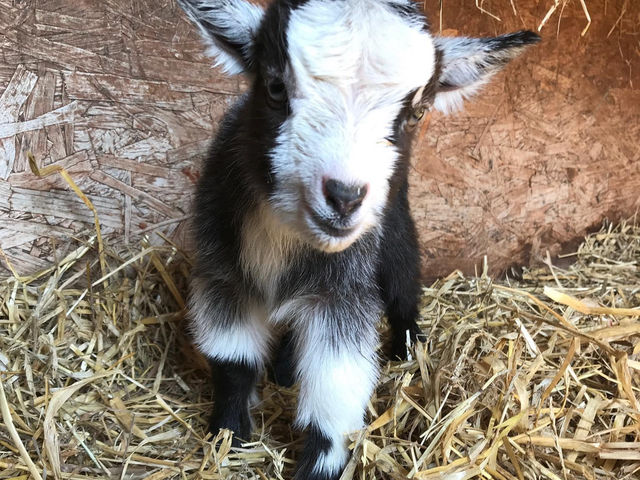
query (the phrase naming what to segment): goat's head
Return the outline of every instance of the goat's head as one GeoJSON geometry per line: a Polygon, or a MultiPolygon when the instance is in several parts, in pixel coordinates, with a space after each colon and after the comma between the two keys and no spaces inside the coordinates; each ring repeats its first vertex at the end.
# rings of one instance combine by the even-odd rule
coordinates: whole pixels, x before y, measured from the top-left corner
{"type": "Polygon", "coordinates": [[[406,154],[406,132],[427,107],[447,111],[458,109],[461,103],[526,46],[539,40],[536,34],[524,31],[493,38],[475,39],[431,36],[425,19],[412,0],[276,0],[267,10],[243,0],[178,0],[183,8],[199,28],[218,64],[229,74],[247,73],[253,80],[249,101],[251,140],[262,142],[272,183],[268,200],[276,214],[302,238],[316,248],[329,252],[345,249],[363,233],[377,224],[387,202],[393,178],[406,154]]]}

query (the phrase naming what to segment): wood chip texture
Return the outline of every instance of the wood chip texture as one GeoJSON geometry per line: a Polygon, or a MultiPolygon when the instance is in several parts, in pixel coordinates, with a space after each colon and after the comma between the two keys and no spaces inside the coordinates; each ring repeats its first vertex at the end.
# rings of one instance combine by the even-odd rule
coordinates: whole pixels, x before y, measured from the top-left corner
{"type": "Polygon", "coordinates": [[[71,237],[93,228],[93,216],[59,176],[37,178],[30,170],[26,154],[32,152],[39,166],[58,165],[65,169],[96,206],[105,234],[117,233],[125,244],[157,224],[163,225],[161,232],[182,243],[198,169],[217,124],[225,110],[246,87],[244,78],[227,78],[211,67],[211,60],[204,57],[201,41],[174,2],[106,0],[27,2],[0,1],[0,205],[0,245],[9,260],[21,273],[31,273],[51,264],[73,248],[71,237]]]}
{"type": "MultiPolygon", "coordinates": [[[[125,245],[138,240],[142,232],[157,231],[180,245],[188,246],[188,221],[194,185],[207,146],[223,113],[246,88],[246,78],[223,76],[202,53],[204,49],[194,29],[172,0],[49,0],[45,2],[0,0],[0,220],[9,231],[0,233],[0,248],[23,275],[45,268],[74,248],[69,238],[93,228],[92,217],[59,177],[36,178],[28,168],[27,153],[32,151],[40,167],[55,164],[63,167],[97,206],[106,234],[116,233],[125,245]]],[[[581,2],[524,1],[471,4],[466,0],[425,3],[434,32],[450,35],[493,35],[523,28],[535,29],[544,17],[543,41],[499,75],[465,111],[448,117],[434,114],[419,130],[411,172],[411,201],[421,240],[425,277],[436,278],[458,268],[470,274],[479,269],[486,254],[493,273],[515,264],[536,264],[549,252],[554,255],[608,218],[614,220],[632,215],[639,208],[640,174],[640,56],[637,43],[640,3],[627,0],[589,0],[584,2],[593,21],[584,37],[585,15],[581,2]]],[[[161,241],[153,233],[151,243],[161,241]]]]}

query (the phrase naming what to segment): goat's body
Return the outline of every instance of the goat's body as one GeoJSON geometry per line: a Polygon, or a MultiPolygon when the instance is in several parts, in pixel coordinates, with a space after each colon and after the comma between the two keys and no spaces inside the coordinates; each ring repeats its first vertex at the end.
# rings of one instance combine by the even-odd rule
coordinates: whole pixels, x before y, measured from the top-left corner
{"type": "Polygon", "coordinates": [[[214,379],[218,405],[212,422],[234,429],[241,437],[248,435],[248,410],[237,406],[231,414],[223,408],[229,403],[223,399],[230,382],[243,394],[239,405],[244,405],[260,371],[280,349],[275,348],[286,331],[293,358],[279,364],[295,368],[294,372],[277,372],[300,382],[301,392],[297,424],[309,428],[314,444],[326,446],[307,459],[308,471],[298,473],[299,478],[311,479],[316,462],[311,460],[324,452],[323,467],[315,473],[338,473],[344,462],[343,434],[361,427],[365,406],[377,379],[378,361],[376,350],[378,338],[376,325],[385,307],[397,334],[393,348],[403,350],[406,328],[414,332],[418,286],[418,254],[415,232],[408,208],[406,178],[399,177],[391,195],[380,226],[372,229],[343,251],[327,254],[303,243],[272,213],[269,201],[268,165],[259,166],[268,160],[261,145],[248,143],[242,133],[249,122],[246,101],[241,101],[224,122],[202,174],[196,200],[195,228],[198,252],[191,297],[194,338],[200,349],[211,359],[216,372],[214,379]]]}
{"type": "Polygon", "coordinates": [[[307,431],[307,442],[297,467],[295,480],[336,480],[348,459],[344,435],[360,428],[378,374],[377,323],[385,312],[391,326],[392,356],[404,356],[406,341],[417,339],[419,258],[416,234],[407,199],[409,146],[414,126],[429,105],[448,111],[478,89],[492,74],[538,37],[529,31],[485,39],[432,37],[424,17],[412,0],[275,0],[267,10],[243,0],[178,0],[210,45],[210,51],[228,72],[247,72],[252,78],[250,92],[227,114],[203,171],[196,199],[197,260],[190,301],[191,328],[196,345],[211,361],[216,399],[209,429],[230,428],[238,438],[247,439],[250,432],[249,398],[264,367],[273,362],[276,380],[300,385],[297,425],[307,431]]]}

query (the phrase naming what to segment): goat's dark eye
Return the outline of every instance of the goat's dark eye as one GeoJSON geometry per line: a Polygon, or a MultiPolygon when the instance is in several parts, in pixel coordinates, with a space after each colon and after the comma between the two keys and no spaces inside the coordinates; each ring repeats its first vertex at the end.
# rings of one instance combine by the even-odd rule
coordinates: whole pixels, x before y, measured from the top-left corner
{"type": "Polygon", "coordinates": [[[283,81],[279,79],[272,79],[267,84],[267,92],[270,100],[275,103],[282,103],[286,98],[286,87],[283,81]]]}

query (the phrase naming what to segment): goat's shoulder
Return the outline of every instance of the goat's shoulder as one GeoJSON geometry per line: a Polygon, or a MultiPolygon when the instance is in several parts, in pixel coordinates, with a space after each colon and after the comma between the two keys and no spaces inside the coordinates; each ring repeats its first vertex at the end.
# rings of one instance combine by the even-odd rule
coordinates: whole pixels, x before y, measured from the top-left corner
{"type": "Polygon", "coordinates": [[[237,260],[240,253],[238,240],[242,233],[242,227],[246,220],[247,213],[255,209],[256,200],[246,173],[246,157],[242,144],[241,132],[242,118],[247,99],[243,96],[225,115],[202,167],[196,192],[194,205],[195,209],[194,231],[198,244],[198,250],[222,249],[228,257],[237,260]]]}

